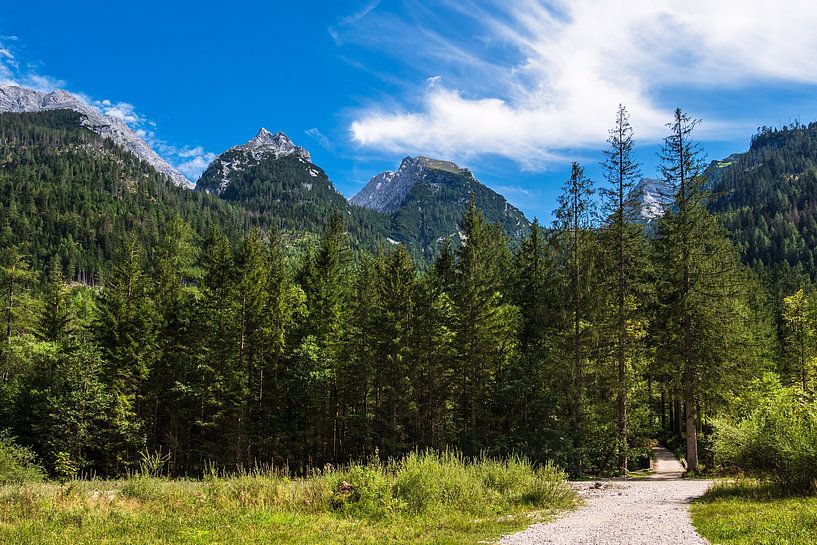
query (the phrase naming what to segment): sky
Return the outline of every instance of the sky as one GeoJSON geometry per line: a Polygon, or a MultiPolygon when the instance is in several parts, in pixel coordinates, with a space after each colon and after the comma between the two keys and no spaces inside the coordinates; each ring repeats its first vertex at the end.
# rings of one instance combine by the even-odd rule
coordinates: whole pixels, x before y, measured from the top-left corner
{"type": "Polygon", "coordinates": [[[457,162],[532,217],[548,221],[572,161],[579,161],[598,184],[604,183],[600,162],[617,106],[624,103],[630,113],[644,176],[655,176],[659,145],[676,106],[702,121],[696,133],[711,160],[746,150],[756,128],[817,120],[817,2],[794,0],[490,0],[471,2],[464,0],[390,1],[386,0],[233,2],[213,8],[202,2],[6,2],[0,13],[0,82],[12,82],[48,91],[58,88],[74,92],[138,130],[157,151],[193,181],[218,153],[252,138],[260,127],[284,132],[307,149],[346,197],[354,195],[375,173],[396,168],[403,156],[420,154],[457,162]]]}

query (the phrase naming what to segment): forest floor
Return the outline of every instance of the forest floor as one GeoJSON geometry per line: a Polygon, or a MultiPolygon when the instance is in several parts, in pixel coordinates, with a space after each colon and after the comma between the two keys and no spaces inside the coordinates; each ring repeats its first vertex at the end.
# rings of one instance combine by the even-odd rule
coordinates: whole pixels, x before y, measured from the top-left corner
{"type": "Polygon", "coordinates": [[[691,545],[708,543],[696,531],[692,524],[688,508],[692,500],[703,495],[712,483],[706,480],[682,479],[684,468],[670,451],[656,446],[653,472],[645,479],[629,480],[625,479],[574,483],[574,487],[585,501],[584,506],[550,523],[536,524],[519,533],[502,537],[502,545],[542,545],[546,544],[585,545],[675,545],[680,544],[691,545]]]}

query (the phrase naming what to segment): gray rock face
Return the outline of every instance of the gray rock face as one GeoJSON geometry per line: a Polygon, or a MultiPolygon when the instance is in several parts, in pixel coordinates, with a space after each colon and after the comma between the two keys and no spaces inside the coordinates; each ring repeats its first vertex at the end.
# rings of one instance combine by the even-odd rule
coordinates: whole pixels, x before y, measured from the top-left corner
{"type": "Polygon", "coordinates": [[[374,210],[382,213],[391,214],[397,211],[415,184],[429,177],[433,170],[440,170],[474,177],[467,169],[461,169],[454,163],[420,156],[418,157],[407,157],[403,159],[400,166],[396,172],[388,171],[378,174],[371,178],[364,188],[349,200],[352,204],[374,210]]]}
{"type": "Polygon", "coordinates": [[[235,148],[251,154],[256,158],[263,155],[270,154],[274,155],[276,158],[287,155],[296,155],[310,162],[312,161],[309,153],[305,148],[295,145],[287,135],[280,131],[274,134],[262,127],[254,138],[242,145],[235,148]]]}
{"type": "Polygon", "coordinates": [[[673,190],[664,181],[650,178],[642,178],[634,189],[638,196],[639,212],[641,220],[648,223],[664,215],[666,209],[673,201],[673,190]]]}
{"type": "Polygon", "coordinates": [[[9,112],[33,112],[62,109],[70,109],[83,115],[83,125],[105,138],[110,139],[153,167],[159,172],[165,175],[176,185],[187,188],[192,188],[192,183],[162,158],[134,131],[122,121],[103,114],[97,109],[73,94],[60,90],[48,93],[12,85],[0,85],[0,113],[9,112]]]}

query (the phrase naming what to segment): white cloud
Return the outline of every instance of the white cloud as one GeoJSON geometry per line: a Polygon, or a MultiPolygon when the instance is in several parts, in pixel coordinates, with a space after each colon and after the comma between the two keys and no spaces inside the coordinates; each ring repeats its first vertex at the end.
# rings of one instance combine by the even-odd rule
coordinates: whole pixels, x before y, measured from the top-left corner
{"type": "Polygon", "coordinates": [[[334,151],[334,146],[331,140],[325,135],[317,128],[311,128],[305,131],[305,133],[316,141],[324,148],[330,151],[334,151]]]}
{"type": "MultiPolygon", "coordinates": [[[[371,0],[355,12],[347,16],[341,18],[338,22],[338,27],[344,27],[355,24],[379,6],[381,0],[371,0]]],[[[337,44],[343,43],[342,42],[338,29],[334,27],[329,27],[328,31],[330,35],[337,44]]]]}
{"type": "MultiPolygon", "coordinates": [[[[87,103],[97,108],[103,113],[128,125],[160,155],[185,176],[195,181],[217,155],[206,151],[201,146],[195,147],[186,146],[182,147],[171,145],[157,137],[155,131],[156,123],[138,112],[133,104],[105,99],[99,100],[80,92],[70,91],[87,103]]],[[[21,64],[11,43],[18,41],[16,36],[0,36],[0,84],[14,84],[47,92],[66,88],[66,82],[62,80],[40,73],[38,64],[21,64]]]]}
{"type": "MultiPolygon", "coordinates": [[[[393,152],[435,153],[458,159],[494,153],[514,159],[526,168],[537,169],[574,149],[601,146],[619,103],[627,105],[640,141],[656,141],[663,134],[676,100],[684,105],[684,91],[715,92],[777,82],[817,83],[817,8],[812,1],[744,0],[574,0],[494,2],[469,5],[451,0],[447,8],[458,13],[459,22],[469,22],[469,32],[444,32],[401,25],[390,19],[391,31],[379,43],[374,30],[356,29],[361,44],[384,48],[416,69],[426,64],[446,77],[434,75],[399,107],[374,104],[357,111],[349,129],[354,141],[363,146],[393,152]]],[[[723,136],[735,130],[736,124],[707,117],[701,137],[723,136]]]]}

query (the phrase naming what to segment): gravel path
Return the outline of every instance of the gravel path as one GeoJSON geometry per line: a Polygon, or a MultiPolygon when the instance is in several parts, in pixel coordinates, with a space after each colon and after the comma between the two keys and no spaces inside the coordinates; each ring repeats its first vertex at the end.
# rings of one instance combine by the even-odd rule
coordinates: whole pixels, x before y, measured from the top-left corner
{"type": "Polygon", "coordinates": [[[703,494],[710,485],[710,481],[681,479],[684,469],[668,450],[655,447],[656,463],[655,470],[649,479],[573,483],[585,501],[584,506],[551,523],[534,525],[520,533],[503,537],[500,542],[504,545],[540,545],[549,544],[572,545],[694,545],[708,543],[694,531],[688,512],[688,502],[703,494]]]}

